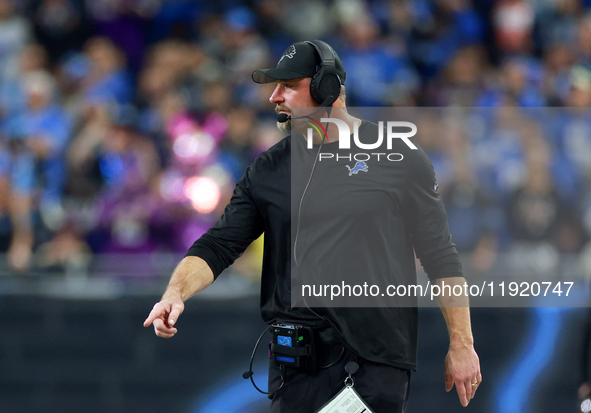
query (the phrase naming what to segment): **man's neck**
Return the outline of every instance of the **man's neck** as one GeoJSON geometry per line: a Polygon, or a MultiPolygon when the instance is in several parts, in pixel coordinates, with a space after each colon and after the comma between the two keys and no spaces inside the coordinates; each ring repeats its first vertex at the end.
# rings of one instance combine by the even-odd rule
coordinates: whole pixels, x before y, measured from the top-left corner
{"type": "MultiPolygon", "coordinates": [[[[337,126],[334,122],[323,122],[320,120],[328,118],[341,120],[347,124],[352,133],[355,129],[355,122],[359,127],[361,124],[361,120],[352,116],[348,113],[346,108],[343,104],[337,105],[335,101],[335,105],[330,109],[330,113],[325,112],[325,113],[317,117],[315,117],[317,121],[321,123],[327,133],[327,136],[324,142],[337,142],[339,138],[339,130],[337,126]]],[[[314,143],[318,144],[322,142],[322,137],[315,133],[314,134],[314,143]]]]}

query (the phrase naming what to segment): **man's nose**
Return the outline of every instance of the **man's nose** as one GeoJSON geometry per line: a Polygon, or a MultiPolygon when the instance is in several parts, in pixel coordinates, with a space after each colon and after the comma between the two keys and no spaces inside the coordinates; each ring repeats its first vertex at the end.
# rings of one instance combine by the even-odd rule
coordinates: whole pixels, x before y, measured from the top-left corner
{"type": "Polygon", "coordinates": [[[268,100],[272,103],[279,104],[285,101],[284,100],[284,99],[281,86],[280,84],[277,84],[272,94],[268,100]]]}

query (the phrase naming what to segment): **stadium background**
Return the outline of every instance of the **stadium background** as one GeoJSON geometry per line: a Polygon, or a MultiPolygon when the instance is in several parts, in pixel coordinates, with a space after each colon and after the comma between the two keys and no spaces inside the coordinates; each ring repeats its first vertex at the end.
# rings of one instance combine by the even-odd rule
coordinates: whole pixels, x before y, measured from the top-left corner
{"type": "MultiPolygon", "coordinates": [[[[584,108],[533,126],[519,115],[532,106],[587,108],[591,103],[591,3],[587,0],[370,0],[237,1],[139,0],[0,0],[0,412],[262,412],[267,401],[242,378],[254,341],[264,326],[258,314],[257,278],[260,268],[260,240],[206,292],[189,302],[174,340],[162,340],[140,326],[184,251],[219,216],[245,166],[280,138],[268,98],[272,89],[251,82],[252,69],[273,66],[286,47],[296,40],[321,38],[337,49],[347,71],[348,106],[457,106],[506,108],[518,118],[476,136],[469,130],[423,134],[417,138],[434,163],[454,238],[470,277],[520,276],[588,279],[591,274],[591,114],[584,108]]],[[[586,309],[483,309],[473,310],[474,332],[485,381],[466,412],[576,412],[586,309]]],[[[409,412],[460,412],[457,396],[443,391],[443,362],[448,338],[438,309],[421,309],[419,373],[414,374],[409,412]]],[[[265,352],[262,348],[255,378],[265,385],[265,352]]]]}

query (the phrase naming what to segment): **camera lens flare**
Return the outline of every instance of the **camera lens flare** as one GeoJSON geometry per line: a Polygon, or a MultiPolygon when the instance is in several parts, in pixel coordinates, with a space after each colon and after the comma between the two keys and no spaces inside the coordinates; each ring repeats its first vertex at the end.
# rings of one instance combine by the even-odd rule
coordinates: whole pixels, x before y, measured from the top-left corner
{"type": "Polygon", "coordinates": [[[218,185],[213,179],[205,177],[193,177],[186,180],[184,187],[184,194],[191,202],[194,209],[201,213],[208,213],[214,210],[219,203],[221,195],[220,187],[218,185]]]}
{"type": "Polygon", "coordinates": [[[183,198],[184,190],[184,179],[181,173],[174,171],[169,171],[164,173],[160,181],[159,187],[160,193],[163,199],[169,202],[179,202],[185,199],[183,198]]]}
{"type": "Polygon", "coordinates": [[[216,144],[214,139],[210,134],[200,131],[197,132],[182,134],[177,137],[173,144],[173,150],[174,154],[183,160],[187,161],[200,160],[205,159],[214,149],[216,144]]]}

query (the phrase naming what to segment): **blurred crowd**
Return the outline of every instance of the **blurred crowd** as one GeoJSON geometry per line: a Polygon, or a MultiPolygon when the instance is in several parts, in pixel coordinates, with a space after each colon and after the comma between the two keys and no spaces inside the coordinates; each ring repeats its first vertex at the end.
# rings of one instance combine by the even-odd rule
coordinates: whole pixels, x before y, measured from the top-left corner
{"type": "Polygon", "coordinates": [[[84,268],[93,253],[182,252],[219,217],[246,165],[282,137],[275,125],[274,108],[268,101],[273,85],[259,86],[250,80],[253,69],[273,66],[286,48],[297,40],[320,38],[333,45],[347,70],[347,106],[418,107],[484,107],[466,123],[447,121],[444,128],[426,119],[417,139],[432,159],[449,215],[452,234],[460,252],[472,252],[472,270],[484,272],[493,268],[501,251],[533,265],[537,271],[555,271],[565,253],[591,257],[588,241],[591,230],[591,73],[591,0],[317,0],[218,0],[0,0],[0,247],[13,271],[24,271],[30,268],[84,268]],[[539,107],[563,107],[535,112],[539,107]]]}

